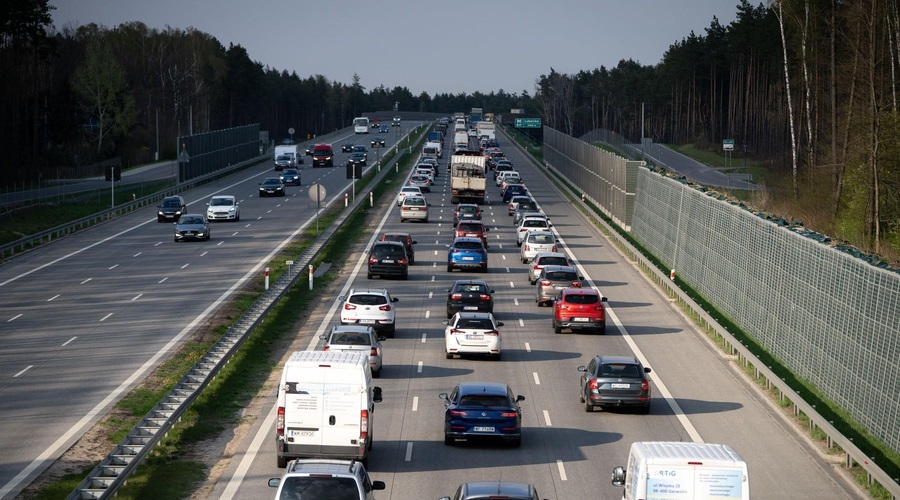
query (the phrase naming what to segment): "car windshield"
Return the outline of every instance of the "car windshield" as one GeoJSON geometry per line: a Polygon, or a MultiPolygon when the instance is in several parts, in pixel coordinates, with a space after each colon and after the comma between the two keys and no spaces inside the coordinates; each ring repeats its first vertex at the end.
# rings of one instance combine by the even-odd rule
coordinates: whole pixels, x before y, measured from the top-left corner
{"type": "Polygon", "coordinates": [[[162,207],[171,208],[177,208],[181,207],[181,203],[177,200],[164,200],[162,204],[161,205],[162,207]]]}
{"type": "Polygon", "coordinates": [[[529,240],[531,243],[538,244],[550,244],[554,243],[554,237],[549,234],[542,234],[534,234],[530,235],[529,240]]]}
{"type": "Polygon", "coordinates": [[[477,241],[461,241],[455,243],[454,247],[458,249],[469,250],[479,250],[483,248],[482,244],[477,241]]]}
{"type": "Polygon", "coordinates": [[[350,297],[349,302],[354,304],[365,305],[382,305],[387,303],[387,298],[381,295],[367,294],[358,294],[350,297]]]}
{"type": "Polygon", "coordinates": [[[459,406],[471,406],[494,407],[509,407],[511,406],[508,399],[504,396],[488,395],[467,395],[460,398],[459,406]]]}
{"type": "Polygon", "coordinates": [[[565,302],[573,304],[595,304],[600,303],[599,296],[590,294],[587,295],[577,294],[566,295],[565,302]]]}
{"type": "Polygon", "coordinates": [[[326,149],[315,149],[314,151],[314,155],[328,155],[332,152],[330,150],[326,149]]]}
{"type": "Polygon", "coordinates": [[[541,257],[537,263],[541,266],[554,265],[562,265],[564,266],[569,264],[566,257],[558,256],[544,256],[546,257],[541,257]]]}
{"type": "Polygon", "coordinates": [[[179,224],[202,224],[202,219],[198,217],[186,217],[182,216],[179,221],[179,224]]]}
{"type": "Polygon", "coordinates": [[[293,169],[286,169],[283,174],[283,175],[288,176],[293,175],[297,175],[298,173],[298,171],[293,169]]]}
{"type": "Polygon", "coordinates": [[[547,273],[547,279],[554,281],[576,281],[578,277],[577,277],[576,273],[572,272],[558,271],[547,273]]]}
{"type": "Polygon", "coordinates": [[[458,292],[465,292],[486,293],[487,291],[486,287],[481,284],[463,284],[461,285],[457,285],[455,291],[458,292]]]}
{"type": "Polygon", "coordinates": [[[264,182],[264,184],[269,185],[277,185],[281,183],[280,179],[266,179],[264,182]]]}
{"type": "Polygon", "coordinates": [[[493,329],[493,325],[491,320],[486,318],[460,318],[460,320],[456,323],[455,327],[459,329],[468,329],[491,330],[493,329]]]}
{"type": "Polygon", "coordinates": [[[632,364],[605,364],[601,366],[600,372],[600,376],[622,378],[641,378],[641,372],[639,366],[632,364]]]}
{"type": "Polygon", "coordinates": [[[285,478],[280,497],[281,500],[359,500],[360,492],[354,479],[347,477],[335,477],[329,474],[325,476],[289,476],[285,478]]]}
{"type": "Polygon", "coordinates": [[[234,204],[234,200],[230,198],[213,198],[211,204],[213,206],[231,206],[234,204]]]}
{"type": "Polygon", "coordinates": [[[278,156],[276,160],[279,161],[290,161],[291,158],[287,156],[283,155],[279,156],[278,156]]]}

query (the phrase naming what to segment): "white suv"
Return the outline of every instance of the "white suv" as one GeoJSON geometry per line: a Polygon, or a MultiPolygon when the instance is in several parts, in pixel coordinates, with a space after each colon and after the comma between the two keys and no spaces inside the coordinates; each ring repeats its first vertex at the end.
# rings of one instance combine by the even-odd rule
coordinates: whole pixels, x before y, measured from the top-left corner
{"type": "Polygon", "coordinates": [[[350,325],[372,326],[377,332],[382,332],[388,337],[394,337],[395,329],[396,308],[392,305],[400,300],[396,298],[392,298],[386,289],[370,289],[362,290],[351,289],[348,295],[338,297],[344,304],[341,310],[341,324],[350,325]]]}
{"type": "Polygon", "coordinates": [[[527,232],[520,250],[520,260],[524,263],[530,262],[538,253],[547,252],[558,252],[557,240],[554,234],[548,231],[539,230],[537,231],[529,231],[527,232]]]}
{"type": "Polygon", "coordinates": [[[240,221],[240,208],[234,196],[228,195],[214,195],[207,204],[207,218],[209,221],[220,220],[229,220],[240,221]]]}
{"type": "Polygon", "coordinates": [[[429,204],[424,197],[407,196],[402,202],[400,210],[400,222],[402,223],[408,220],[420,220],[427,223],[429,218],[429,204]]]}
{"type": "Polygon", "coordinates": [[[362,462],[346,460],[323,460],[299,459],[290,462],[281,478],[270,478],[267,485],[278,488],[275,500],[291,500],[295,499],[312,500],[356,499],[361,500],[374,500],[373,490],[384,490],[386,486],[383,481],[371,481],[362,462]]]}

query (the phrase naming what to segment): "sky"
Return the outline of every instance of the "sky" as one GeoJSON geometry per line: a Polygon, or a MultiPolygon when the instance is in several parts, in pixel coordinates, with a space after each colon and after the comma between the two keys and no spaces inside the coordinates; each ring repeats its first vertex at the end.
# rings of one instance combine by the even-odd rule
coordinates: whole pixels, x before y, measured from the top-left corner
{"type": "Polygon", "coordinates": [[[389,0],[367,1],[337,0],[50,0],[55,29],[92,23],[112,28],[124,22],[139,21],[152,28],[193,28],[212,35],[226,48],[231,44],[243,46],[251,59],[278,71],[296,72],[301,78],[321,74],[329,80],[351,85],[355,73],[367,91],[382,85],[388,89],[404,86],[414,94],[497,92],[534,94],[535,81],[552,68],[561,73],[571,74],[604,66],[612,69],[621,59],[631,59],[645,65],[656,65],[670,46],[692,33],[703,34],[715,16],[723,26],[735,20],[737,0],[389,0]]]}

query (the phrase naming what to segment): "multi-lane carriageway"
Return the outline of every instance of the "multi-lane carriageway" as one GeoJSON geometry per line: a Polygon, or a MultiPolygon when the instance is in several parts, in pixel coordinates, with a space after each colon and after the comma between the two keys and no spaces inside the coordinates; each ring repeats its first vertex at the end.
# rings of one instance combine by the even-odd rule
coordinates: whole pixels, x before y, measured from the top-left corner
{"type": "MultiPolygon", "coordinates": [[[[507,140],[500,143],[522,174],[534,197],[551,218],[566,251],[577,261],[584,277],[609,298],[608,335],[552,334],[549,308],[537,308],[515,242],[510,218],[491,187],[484,220],[491,226],[490,273],[446,272],[446,248],[452,233],[446,169],[427,198],[432,203],[430,223],[400,223],[396,207],[389,203],[348,264],[347,279],[299,330],[293,349],[317,349],[317,332],[337,322],[337,297],[352,287],[386,287],[399,299],[397,338],[386,341],[384,373],[377,383],[385,392],[373,418],[375,446],[369,467],[371,476],[388,484],[377,498],[426,499],[453,494],[460,482],[489,479],[532,482],[546,499],[618,498],[622,492],[608,483],[612,467],[624,464],[630,443],[637,440],[699,440],[732,444],[749,463],[753,498],[852,498],[858,495],[790,424],[628,261],[623,259],[507,140]],[[437,396],[462,380],[500,381],[525,397],[522,448],[478,444],[446,447],[442,439],[442,402],[437,396]],[[444,292],[455,278],[485,278],[495,290],[496,315],[504,322],[502,362],[473,358],[447,360],[443,355],[444,292]],[[654,406],[649,416],[620,410],[585,413],[578,401],[578,366],[597,353],[638,355],[653,371],[654,406]],[[363,250],[374,237],[386,230],[409,230],[417,241],[417,260],[407,281],[366,279],[363,250]]],[[[286,199],[255,197],[256,184],[268,170],[241,173],[184,195],[199,207],[215,192],[240,194],[243,220],[237,224],[214,224],[212,242],[172,245],[168,228],[150,221],[151,212],[78,234],[0,268],[0,314],[5,340],[0,350],[0,392],[11,404],[0,410],[0,445],[4,448],[0,488],[41,454],[18,437],[42,427],[33,444],[48,450],[75,440],[81,419],[89,421],[146,372],[142,367],[185,335],[249,276],[256,274],[276,248],[312,213],[304,189],[290,188],[286,199]]],[[[273,427],[276,371],[244,416],[245,426],[223,454],[216,474],[197,496],[204,498],[269,498],[274,492],[265,483],[283,472],[275,466],[273,427]]],[[[334,194],[346,182],[340,157],[335,169],[303,169],[305,185],[314,174],[334,194]]],[[[336,139],[335,146],[353,137],[336,139]]]]}

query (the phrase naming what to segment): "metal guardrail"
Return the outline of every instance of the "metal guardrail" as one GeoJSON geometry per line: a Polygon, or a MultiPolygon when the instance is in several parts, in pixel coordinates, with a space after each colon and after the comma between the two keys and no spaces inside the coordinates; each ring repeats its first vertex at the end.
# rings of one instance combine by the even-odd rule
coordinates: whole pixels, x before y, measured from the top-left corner
{"type": "MultiPolygon", "coordinates": [[[[556,183],[569,194],[573,203],[582,207],[582,211],[596,224],[604,228],[607,237],[614,239],[621,250],[644,270],[663,291],[675,297],[680,305],[689,309],[695,316],[701,327],[711,329],[730,355],[735,356],[743,368],[752,367],[756,380],[763,379],[767,390],[776,389],[783,399],[790,401],[795,417],[801,413],[809,419],[810,430],[819,429],[826,435],[826,444],[829,449],[835,444],[845,453],[844,465],[849,469],[856,463],[866,471],[870,483],[874,480],[891,493],[893,499],[900,498],[900,480],[891,477],[849,439],[838,431],[831,423],[823,417],[793,389],[758,358],[743,344],[688,295],[664,272],[656,267],[653,262],[637,249],[621,234],[588,206],[565,182],[556,183]]],[[[540,165],[515,141],[511,141],[543,175],[560,177],[558,179],[566,180],[564,176],[550,164],[540,165]]]]}
{"type": "MultiPolygon", "coordinates": [[[[137,469],[150,452],[165,436],[230,359],[269,312],[304,273],[299,272],[294,274],[284,272],[251,306],[172,389],[91,472],[67,498],[67,500],[92,499],[103,499],[113,497],[118,490],[137,469]]],[[[306,269],[352,214],[364,203],[368,202],[368,197],[360,196],[309,246],[295,260],[299,265],[297,269],[306,269]]],[[[398,154],[370,180],[369,186],[376,186],[389,173],[391,168],[403,155],[398,154]]],[[[339,192],[322,210],[326,209],[339,199],[339,192]]],[[[340,193],[350,190],[349,186],[340,193]]]]}

